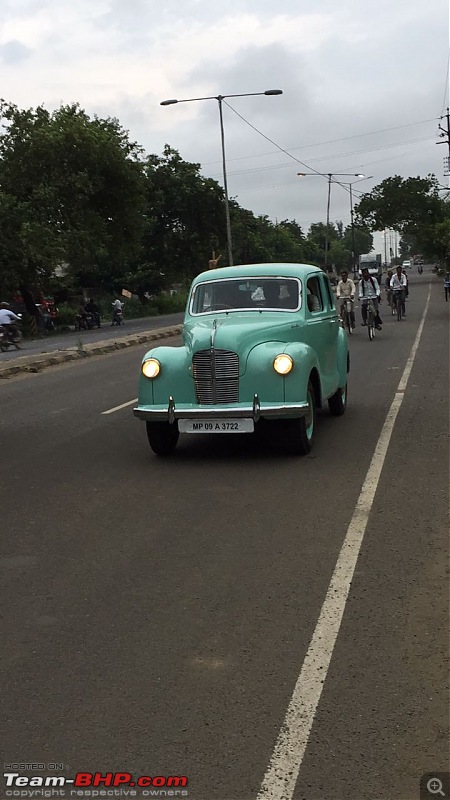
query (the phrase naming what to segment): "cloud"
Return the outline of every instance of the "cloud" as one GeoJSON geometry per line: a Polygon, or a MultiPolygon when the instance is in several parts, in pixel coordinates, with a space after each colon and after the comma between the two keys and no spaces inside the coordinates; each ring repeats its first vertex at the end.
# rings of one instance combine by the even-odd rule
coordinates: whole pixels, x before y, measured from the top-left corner
{"type": "Polygon", "coordinates": [[[32,51],[27,46],[16,40],[10,40],[1,45],[0,46],[0,59],[7,64],[15,64],[26,59],[32,51]]]}
{"type": "MultiPolygon", "coordinates": [[[[76,5],[69,0],[3,0],[0,9],[0,57],[2,61],[2,95],[22,107],[43,103],[51,109],[60,103],[78,101],[91,115],[116,116],[148,153],[161,153],[166,142],[179,151],[184,159],[202,163],[204,173],[222,181],[218,110],[216,100],[160,107],[160,101],[169,97],[185,98],[282,88],[283,96],[238,98],[226,101],[256,128],[300,161],[282,153],[224,105],[225,134],[230,193],[244,206],[274,219],[295,218],[303,225],[325,218],[327,183],[321,178],[298,179],[298,171],[362,172],[375,177],[360,187],[369,188],[391,174],[414,175],[435,171],[442,177],[443,148],[435,147],[436,120],[443,108],[448,53],[447,0],[411,0],[406,4],[380,0],[343,0],[339,5],[330,0],[240,0],[165,0],[159,4],[145,0],[78,0],[76,5]]],[[[350,221],[348,194],[340,186],[332,186],[332,218],[350,221]]]]}

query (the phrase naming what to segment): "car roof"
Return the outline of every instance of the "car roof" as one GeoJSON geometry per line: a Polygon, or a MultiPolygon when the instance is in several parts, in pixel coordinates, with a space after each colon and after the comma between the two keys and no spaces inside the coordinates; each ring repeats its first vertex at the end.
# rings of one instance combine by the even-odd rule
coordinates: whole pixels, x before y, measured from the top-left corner
{"type": "Polygon", "coordinates": [[[307,264],[287,263],[264,263],[260,264],[238,265],[207,270],[201,273],[194,278],[194,284],[208,280],[216,280],[230,278],[255,277],[282,277],[303,278],[313,272],[323,273],[323,270],[316,266],[307,264]]]}

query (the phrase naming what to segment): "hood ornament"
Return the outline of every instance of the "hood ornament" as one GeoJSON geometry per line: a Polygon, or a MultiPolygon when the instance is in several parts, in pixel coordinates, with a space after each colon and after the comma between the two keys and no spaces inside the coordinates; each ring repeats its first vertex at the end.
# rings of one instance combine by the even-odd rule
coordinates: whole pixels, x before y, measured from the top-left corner
{"type": "Polygon", "coordinates": [[[214,348],[214,343],[217,332],[218,324],[216,319],[214,319],[212,325],[212,329],[210,339],[210,347],[212,351],[214,348]]]}

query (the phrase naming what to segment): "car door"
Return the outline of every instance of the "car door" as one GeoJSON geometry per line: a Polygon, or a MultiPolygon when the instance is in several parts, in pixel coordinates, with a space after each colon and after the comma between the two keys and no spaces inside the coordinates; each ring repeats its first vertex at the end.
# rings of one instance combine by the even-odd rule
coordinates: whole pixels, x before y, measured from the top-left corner
{"type": "Polygon", "coordinates": [[[331,298],[327,296],[327,291],[324,279],[326,277],[316,272],[306,278],[306,306],[305,315],[307,323],[307,330],[306,337],[310,345],[316,353],[319,364],[322,393],[326,397],[333,392],[335,382],[333,365],[336,361],[337,355],[337,314],[335,308],[331,308],[331,298]]]}
{"type": "Polygon", "coordinates": [[[329,393],[334,393],[338,383],[338,342],[340,322],[334,293],[329,279],[324,273],[320,278],[323,288],[325,304],[325,318],[327,319],[328,331],[327,356],[327,374],[330,380],[329,393]]]}

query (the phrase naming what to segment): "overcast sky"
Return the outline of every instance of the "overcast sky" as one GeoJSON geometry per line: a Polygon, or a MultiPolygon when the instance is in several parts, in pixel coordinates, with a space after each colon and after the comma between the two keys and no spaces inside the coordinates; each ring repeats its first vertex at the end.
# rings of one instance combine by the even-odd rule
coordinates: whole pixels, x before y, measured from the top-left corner
{"type": "MultiPolygon", "coordinates": [[[[48,109],[76,101],[90,114],[115,116],[148,153],[161,154],[165,143],[178,150],[184,160],[201,163],[203,173],[222,182],[218,103],[214,100],[161,107],[160,100],[282,89],[284,95],[235,98],[226,101],[247,123],[225,105],[224,116],[229,195],[241,205],[274,220],[296,219],[306,231],[311,222],[326,220],[327,185],[324,177],[296,177],[299,171],[359,173],[374,177],[353,188],[368,190],[390,175],[415,176],[434,172],[444,183],[443,158],[447,153],[445,145],[436,146],[438,118],[448,106],[448,64],[449,42],[448,0],[260,0],[76,0],[0,0],[0,40],[1,96],[23,108],[44,104],[48,109]]],[[[330,219],[350,223],[349,194],[337,184],[332,187],[330,219]]]]}

